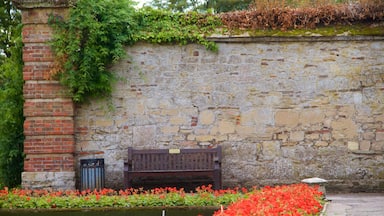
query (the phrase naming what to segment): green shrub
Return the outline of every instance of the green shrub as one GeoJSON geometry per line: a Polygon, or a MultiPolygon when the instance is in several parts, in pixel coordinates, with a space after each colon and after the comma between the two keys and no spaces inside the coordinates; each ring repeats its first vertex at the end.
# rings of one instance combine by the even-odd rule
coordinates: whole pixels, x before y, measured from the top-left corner
{"type": "Polygon", "coordinates": [[[24,120],[23,113],[23,80],[22,71],[23,65],[22,56],[21,25],[15,31],[16,43],[10,50],[11,55],[5,59],[0,66],[0,187],[6,186],[11,187],[18,186],[21,182],[21,173],[23,169],[23,140],[24,142],[23,127],[24,120]]]}
{"type": "Polygon", "coordinates": [[[76,4],[70,11],[70,17],[66,22],[55,17],[51,17],[50,21],[54,27],[56,31],[52,45],[56,55],[56,60],[59,61],[55,70],[61,82],[66,86],[68,86],[72,97],[75,102],[79,102],[83,101],[86,95],[100,96],[111,93],[111,84],[113,79],[112,73],[106,68],[112,63],[122,57],[125,53],[123,45],[133,44],[133,35],[137,28],[136,22],[132,19],[135,11],[133,4],[130,0],[107,0],[103,1],[95,0],[79,0],[76,4]]]}

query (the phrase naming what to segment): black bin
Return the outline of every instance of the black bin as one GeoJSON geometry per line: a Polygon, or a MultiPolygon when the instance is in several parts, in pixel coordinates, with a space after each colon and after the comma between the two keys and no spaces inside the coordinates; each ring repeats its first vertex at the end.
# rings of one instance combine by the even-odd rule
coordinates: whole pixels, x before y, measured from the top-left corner
{"type": "Polygon", "coordinates": [[[81,183],[80,190],[86,190],[103,189],[104,187],[105,180],[104,159],[82,159],[84,160],[80,160],[80,171],[81,183]]]}

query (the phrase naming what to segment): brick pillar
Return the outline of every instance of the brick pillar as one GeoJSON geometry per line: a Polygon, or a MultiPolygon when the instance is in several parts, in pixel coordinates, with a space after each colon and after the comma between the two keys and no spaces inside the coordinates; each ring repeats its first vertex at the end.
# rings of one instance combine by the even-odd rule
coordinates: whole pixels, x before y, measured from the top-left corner
{"type": "Polygon", "coordinates": [[[22,188],[28,188],[75,189],[75,172],[74,153],[75,149],[74,128],[74,105],[71,99],[65,95],[65,89],[57,81],[48,79],[49,72],[53,64],[54,58],[50,46],[47,42],[51,39],[52,34],[52,30],[47,23],[50,13],[65,18],[68,13],[68,0],[53,1],[39,0],[13,0],[14,4],[22,11],[22,18],[23,26],[22,36],[24,44],[23,55],[24,67],[23,72],[24,82],[24,96],[25,100],[24,107],[24,114],[25,118],[24,129],[25,138],[24,147],[24,152],[26,156],[24,163],[24,171],[22,174],[22,188]]]}

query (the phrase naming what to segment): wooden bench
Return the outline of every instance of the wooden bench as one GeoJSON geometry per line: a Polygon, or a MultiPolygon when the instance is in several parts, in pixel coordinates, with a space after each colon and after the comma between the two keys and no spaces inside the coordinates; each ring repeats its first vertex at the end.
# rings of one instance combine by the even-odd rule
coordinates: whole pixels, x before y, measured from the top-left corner
{"type": "Polygon", "coordinates": [[[144,184],[146,179],[151,178],[155,178],[160,180],[164,178],[170,178],[176,180],[182,177],[186,177],[190,179],[195,179],[202,178],[212,180],[214,189],[221,189],[222,186],[221,181],[221,167],[222,151],[220,146],[216,148],[204,149],[158,149],[142,150],[134,149],[131,147],[128,148],[128,159],[124,164],[124,182],[126,188],[131,188],[134,180],[140,181],[140,184],[144,184]]]}

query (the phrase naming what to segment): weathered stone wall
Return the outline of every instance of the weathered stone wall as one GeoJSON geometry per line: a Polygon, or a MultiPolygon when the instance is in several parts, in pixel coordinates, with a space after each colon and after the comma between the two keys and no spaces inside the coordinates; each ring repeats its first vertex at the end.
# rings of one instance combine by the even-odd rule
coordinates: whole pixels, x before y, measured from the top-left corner
{"type": "Polygon", "coordinates": [[[106,99],[95,99],[77,107],[75,120],[77,160],[85,158],[105,158],[107,178],[106,186],[118,188],[123,184],[123,161],[127,158],[126,151],[129,146],[140,148],[193,148],[219,145],[223,146],[223,186],[248,186],[298,182],[304,178],[316,176],[330,180],[329,188],[365,190],[384,190],[384,38],[345,38],[330,38],[296,39],[278,39],[274,42],[271,38],[230,40],[219,43],[219,53],[210,52],[198,45],[181,46],[140,44],[126,48],[129,57],[112,66],[120,78],[114,88],[113,97],[106,99]]]}

